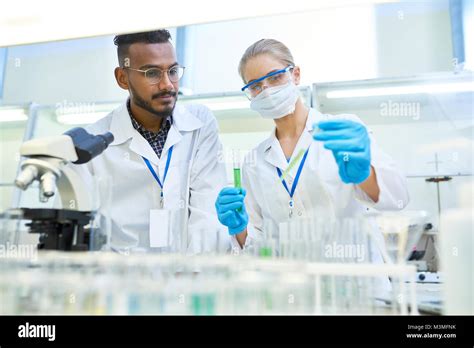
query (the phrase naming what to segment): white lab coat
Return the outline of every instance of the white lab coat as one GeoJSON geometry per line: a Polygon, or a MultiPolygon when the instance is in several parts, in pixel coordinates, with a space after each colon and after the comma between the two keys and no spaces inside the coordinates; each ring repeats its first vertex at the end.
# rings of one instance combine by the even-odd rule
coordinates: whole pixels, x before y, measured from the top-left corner
{"type": "MultiPolygon", "coordinates": [[[[362,122],[357,116],[348,114],[340,115],[331,115],[323,114],[314,109],[310,109],[305,128],[294,150],[295,155],[302,149],[310,148],[293,198],[294,206],[292,219],[306,219],[355,217],[366,211],[370,207],[380,210],[399,210],[406,206],[409,200],[406,180],[396,167],[394,161],[377,147],[369,129],[371,144],[371,165],[374,167],[380,189],[380,195],[377,203],[373,202],[357,185],[343,183],[338,174],[338,167],[331,151],[324,148],[324,143],[312,139],[313,124],[321,120],[338,119],[347,119],[362,122]]],[[[278,180],[277,167],[283,171],[288,167],[288,163],[274,131],[269,138],[258,145],[246,158],[242,167],[242,185],[247,191],[245,205],[249,216],[248,235],[244,248],[248,248],[265,233],[278,234],[280,224],[289,221],[289,194],[278,180]]],[[[373,220],[370,224],[379,243],[383,246],[383,237],[373,220]]],[[[376,262],[383,262],[381,251],[374,244],[372,259],[376,262]]],[[[298,168],[297,164],[292,169],[286,181],[290,190],[298,168]]],[[[231,241],[234,249],[241,249],[234,236],[231,241]]]]}
{"type": "Polygon", "coordinates": [[[174,146],[171,160],[164,187],[164,208],[172,211],[172,230],[171,237],[174,245],[183,245],[189,254],[200,252],[202,246],[208,250],[216,247],[215,240],[219,241],[221,251],[230,246],[229,236],[217,219],[214,204],[219,191],[226,183],[225,164],[217,159],[221,157],[222,146],[219,140],[217,121],[209,109],[201,105],[183,105],[177,104],[173,113],[173,123],[169,131],[160,159],[147,141],[134,129],[125,103],[105,117],[87,128],[90,133],[99,134],[110,131],[114,136],[114,141],[103,153],[85,165],[77,166],[77,170],[90,181],[91,174],[96,178],[96,182],[105,181],[111,184],[111,209],[106,211],[103,196],[101,214],[111,217],[112,227],[110,246],[113,250],[128,252],[146,251],[151,252],[170,251],[170,248],[151,248],[149,234],[149,210],[159,208],[160,188],[145,164],[142,156],[149,160],[162,181],[169,149],[174,146]],[[200,239],[205,236],[205,245],[200,239]]]}

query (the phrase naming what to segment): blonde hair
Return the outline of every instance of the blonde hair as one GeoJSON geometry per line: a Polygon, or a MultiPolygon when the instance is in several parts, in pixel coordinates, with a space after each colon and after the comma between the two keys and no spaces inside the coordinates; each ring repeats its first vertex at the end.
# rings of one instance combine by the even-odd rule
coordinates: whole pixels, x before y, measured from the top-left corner
{"type": "Polygon", "coordinates": [[[244,82],[246,83],[244,76],[244,70],[247,63],[250,59],[263,54],[268,54],[283,63],[287,65],[295,65],[293,57],[288,47],[279,41],[272,39],[262,39],[252,44],[252,45],[247,48],[241,59],[239,63],[238,70],[239,74],[244,82]]]}

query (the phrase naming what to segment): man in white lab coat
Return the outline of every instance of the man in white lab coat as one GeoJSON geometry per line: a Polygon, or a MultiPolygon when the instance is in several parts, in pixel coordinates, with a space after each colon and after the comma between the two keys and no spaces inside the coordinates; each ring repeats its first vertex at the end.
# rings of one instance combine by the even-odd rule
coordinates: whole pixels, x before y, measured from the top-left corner
{"type": "Polygon", "coordinates": [[[119,65],[115,70],[115,77],[119,86],[129,91],[129,97],[125,103],[88,128],[89,132],[96,134],[110,131],[114,136],[114,141],[104,153],[78,169],[90,180],[93,176],[100,189],[101,213],[103,217],[108,217],[112,227],[110,245],[113,250],[124,252],[150,251],[155,252],[181,251],[191,254],[200,252],[202,248],[213,249],[218,245],[224,250],[230,242],[218,222],[214,210],[214,200],[220,188],[226,184],[225,165],[217,159],[221,157],[222,147],[218,137],[218,125],[210,110],[201,105],[177,105],[179,81],[185,71],[177,61],[174,48],[170,42],[170,33],[164,29],[156,31],[115,36],[114,42],[117,46],[119,65]],[[108,204],[104,188],[108,185],[111,189],[110,204],[108,204]]]}

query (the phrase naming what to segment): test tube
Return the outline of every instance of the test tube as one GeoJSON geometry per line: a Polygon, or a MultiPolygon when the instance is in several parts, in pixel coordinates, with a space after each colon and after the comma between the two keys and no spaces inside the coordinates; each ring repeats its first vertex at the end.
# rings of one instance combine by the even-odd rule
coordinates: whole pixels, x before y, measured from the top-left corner
{"type": "Polygon", "coordinates": [[[262,239],[260,247],[258,252],[258,256],[263,257],[271,257],[272,255],[271,233],[266,227],[265,227],[264,228],[263,239],[262,239]]]}
{"type": "Polygon", "coordinates": [[[241,172],[239,155],[238,150],[233,150],[233,171],[234,183],[234,187],[239,188],[241,188],[241,172]]]}
{"type": "MultiPolygon", "coordinates": [[[[239,188],[241,188],[241,175],[240,160],[238,150],[233,149],[235,150],[232,151],[233,157],[233,173],[234,183],[234,187],[239,188]]],[[[236,211],[241,212],[241,208],[240,208],[236,211]]]]}

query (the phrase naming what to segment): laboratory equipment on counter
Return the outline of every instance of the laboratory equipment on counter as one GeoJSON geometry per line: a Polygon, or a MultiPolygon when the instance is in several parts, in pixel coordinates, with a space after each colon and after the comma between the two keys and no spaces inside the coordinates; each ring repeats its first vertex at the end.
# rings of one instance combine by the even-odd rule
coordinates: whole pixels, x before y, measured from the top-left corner
{"type": "Polygon", "coordinates": [[[122,255],[108,252],[94,253],[60,253],[56,251],[39,251],[36,260],[16,258],[5,259],[0,265],[0,314],[186,314],[190,315],[251,314],[379,314],[385,313],[416,314],[415,267],[408,265],[400,265],[302,262],[297,260],[263,259],[245,255],[197,255],[192,257],[176,254],[122,255]],[[392,302],[388,307],[375,299],[373,284],[375,277],[385,276],[410,280],[401,290],[400,301],[392,302]]]}
{"type": "Polygon", "coordinates": [[[395,263],[405,263],[413,252],[413,248],[415,247],[423,233],[432,227],[428,222],[428,215],[426,211],[403,211],[401,212],[388,212],[378,213],[375,217],[378,225],[384,237],[387,252],[384,256],[386,262],[395,263]]]}
{"type": "Polygon", "coordinates": [[[62,135],[44,138],[34,139],[23,143],[20,149],[20,154],[27,158],[21,165],[21,170],[15,181],[15,185],[24,191],[35,181],[39,181],[39,202],[46,202],[55,195],[56,189],[58,190],[62,205],[62,209],[35,208],[22,208],[22,218],[32,222],[28,224],[30,233],[40,233],[38,249],[79,250],[88,250],[90,234],[84,227],[90,223],[93,213],[92,199],[90,189],[78,173],[71,167],[71,163],[78,164],[86,163],[103,152],[115,138],[110,132],[100,135],[91,135],[82,128],[73,128],[62,135]]]}
{"type": "Polygon", "coordinates": [[[442,279],[442,274],[441,276],[440,272],[417,272],[417,281],[421,283],[441,283],[442,279]]]}
{"type": "Polygon", "coordinates": [[[440,268],[443,274],[443,299],[446,304],[442,314],[451,315],[474,315],[474,255],[473,251],[474,245],[474,236],[473,232],[474,220],[474,206],[473,193],[474,181],[470,180],[458,189],[458,205],[461,208],[445,210],[441,215],[440,232],[440,268]]]}
{"type": "Polygon", "coordinates": [[[363,216],[358,217],[335,219],[308,218],[290,219],[279,224],[278,234],[269,226],[264,226],[262,233],[245,252],[255,256],[316,262],[372,263],[373,251],[377,247],[370,224],[370,220],[363,216]]]}

